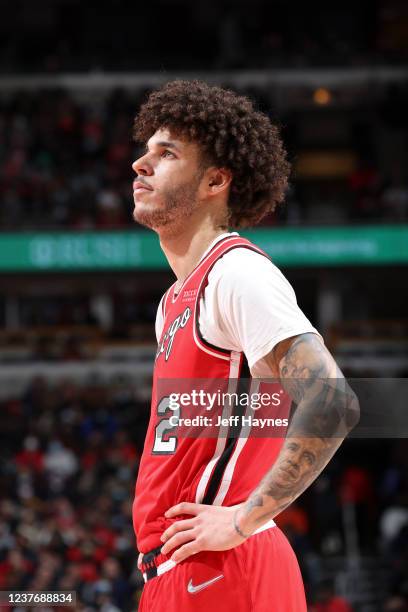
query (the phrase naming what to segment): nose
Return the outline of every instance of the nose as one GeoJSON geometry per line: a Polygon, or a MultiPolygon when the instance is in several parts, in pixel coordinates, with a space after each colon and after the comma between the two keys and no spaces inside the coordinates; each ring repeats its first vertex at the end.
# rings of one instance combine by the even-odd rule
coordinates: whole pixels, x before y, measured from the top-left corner
{"type": "Polygon", "coordinates": [[[132,167],[132,168],[137,175],[148,176],[152,175],[153,171],[151,166],[148,162],[146,155],[144,155],[133,162],[132,167]]]}

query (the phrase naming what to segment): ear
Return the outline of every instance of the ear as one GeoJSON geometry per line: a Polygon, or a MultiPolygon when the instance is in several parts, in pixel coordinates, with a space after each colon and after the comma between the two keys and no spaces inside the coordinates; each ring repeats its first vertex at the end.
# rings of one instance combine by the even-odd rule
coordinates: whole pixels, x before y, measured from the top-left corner
{"type": "Polygon", "coordinates": [[[205,187],[207,192],[207,196],[212,197],[227,192],[229,188],[232,181],[232,175],[231,171],[225,168],[208,168],[205,179],[205,187]]]}

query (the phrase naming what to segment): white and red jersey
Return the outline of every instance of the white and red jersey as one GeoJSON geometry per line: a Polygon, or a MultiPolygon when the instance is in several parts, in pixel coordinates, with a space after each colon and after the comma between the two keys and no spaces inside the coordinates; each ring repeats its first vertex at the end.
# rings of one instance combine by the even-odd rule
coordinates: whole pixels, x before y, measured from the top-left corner
{"type": "MultiPolygon", "coordinates": [[[[177,436],[177,427],[169,427],[169,419],[174,413],[170,410],[162,381],[181,381],[202,379],[225,381],[226,388],[231,391],[230,380],[236,388],[239,377],[249,378],[249,368],[243,351],[216,346],[203,338],[199,323],[204,293],[213,267],[232,251],[245,249],[269,259],[267,255],[252,243],[236,234],[226,234],[217,240],[186,279],[177,295],[174,284],[167,292],[160,304],[162,324],[153,376],[151,415],[138,475],[133,508],[133,522],[139,549],[144,553],[161,545],[160,536],[173,520],[164,518],[165,511],[181,501],[230,506],[245,501],[275,461],[283,442],[283,437],[251,437],[250,432],[240,436],[225,434],[215,437],[191,437],[177,436]]],[[[286,328],[286,337],[314,329],[306,319],[292,329],[286,328]]],[[[289,416],[291,400],[284,392],[279,407],[279,416],[289,416]]],[[[256,310],[250,316],[257,317],[256,310]]],[[[190,410],[188,416],[193,416],[190,410]]]]}

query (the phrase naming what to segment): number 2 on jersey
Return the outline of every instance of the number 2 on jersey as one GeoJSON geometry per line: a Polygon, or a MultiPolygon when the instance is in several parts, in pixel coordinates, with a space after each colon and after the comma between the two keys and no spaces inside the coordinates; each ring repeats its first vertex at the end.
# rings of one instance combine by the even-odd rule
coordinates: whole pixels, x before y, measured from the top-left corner
{"type": "Polygon", "coordinates": [[[167,413],[169,410],[171,418],[163,418],[158,424],[155,429],[155,437],[152,452],[154,454],[172,454],[175,452],[177,445],[177,437],[174,435],[169,437],[168,433],[174,431],[178,428],[173,423],[180,418],[180,409],[178,408],[174,410],[169,408],[169,397],[163,397],[160,401],[157,407],[157,413],[159,417],[167,413]],[[167,439],[163,439],[165,435],[167,439]],[[172,420],[173,426],[171,423],[172,420]]]}

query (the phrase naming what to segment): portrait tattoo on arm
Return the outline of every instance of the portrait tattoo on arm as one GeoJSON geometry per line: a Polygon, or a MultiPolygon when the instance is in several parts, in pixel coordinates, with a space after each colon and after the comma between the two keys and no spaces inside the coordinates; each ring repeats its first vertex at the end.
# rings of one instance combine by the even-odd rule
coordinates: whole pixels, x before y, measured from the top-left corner
{"type": "MultiPolygon", "coordinates": [[[[288,429],[286,438],[276,461],[246,502],[237,510],[234,521],[235,528],[241,535],[246,537],[267,520],[275,516],[293,502],[319,475],[349,432],[357,424],[359,411],[358,400],[340,371],[331,355],[316,334],[308,333],[296,337],[291,343],[287,351],[279,361],[279,375],[282,386],[292,399],[296,407],[288,429]]],[[[271,360],[275,357],[271,354],[266,358],[271,360]]]]}

